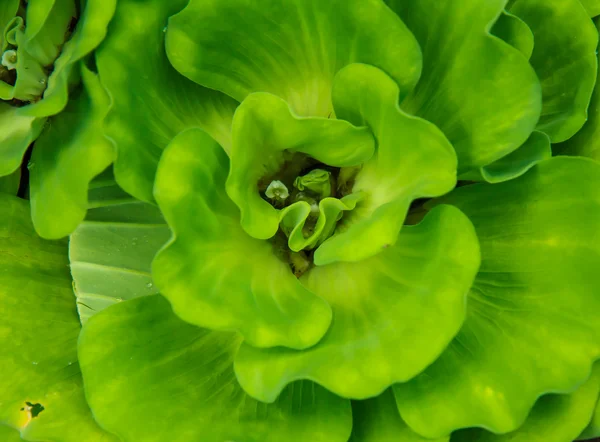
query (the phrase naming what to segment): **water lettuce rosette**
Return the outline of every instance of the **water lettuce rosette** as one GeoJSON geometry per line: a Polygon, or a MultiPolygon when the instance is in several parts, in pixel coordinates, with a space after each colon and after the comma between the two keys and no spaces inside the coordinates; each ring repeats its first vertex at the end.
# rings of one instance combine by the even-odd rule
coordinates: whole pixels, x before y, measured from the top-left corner
{"type": "MultiPolygon", "coordinates": [[[[6,440],[17,439],[45,441],[361,442],[414,441],[569,441],[600,436],[600,314],[600,241],[600,165],[592,155],[598,125],[596,95],[599,2],[578,0],[464,0],[459,3],[430,0],[175,0],[117,0],[104,40],[76,60],[81,86],[35,143],[30,166],[29,201],[16,197],[16,180],[2,180],[0,231],[0,344],[0,416],[6,440]]],[[[23,107],[7,104],[15,113],[52,99],[45,94],[23,107]]],[[[103,14],[88,3],[90,22],[103,14]]],[[[26,146],[38,135],[28,129],[26,146]]]]}

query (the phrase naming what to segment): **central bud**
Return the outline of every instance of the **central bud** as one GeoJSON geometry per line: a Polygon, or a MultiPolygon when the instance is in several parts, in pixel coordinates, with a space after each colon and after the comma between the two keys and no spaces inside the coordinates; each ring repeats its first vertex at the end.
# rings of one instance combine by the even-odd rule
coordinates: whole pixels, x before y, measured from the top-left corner
{"type": "Polygon", "coordinates": [[[298,117],[292,113],[287,103],[274,95],[263,93],[252,93],[237,108],[232,127],[232,143],[230,155],[230,171],[226,185],[227,194],[240,210],[241,227],[253,238],[271,241],[278,256],[289,262],[297,276],[312,262],[312,251],[333,235],[344,212],[353,210],[363,195],[351,192],[353,178],[363,163],[373,156],[375,143],[372,133],[365,127],[357,127],[345,121],[318,117],[298,117]]]}
{"type": "Polygon", "coordinates": [[[312,264],[313,250],[333,234],[338,222],[343,218],[345,210],[352,210],[360,197],[351,193],[354,179],[360,167],[339,168],[327,165],[305,155],[295,154],[292,160],[285,161],[277,172],[259,180],[258,189],[262,198],[282,214],[278,231],[271,241],[278,256],[289,264],[294,274],[299,277],[307,271],[312,264]]]}

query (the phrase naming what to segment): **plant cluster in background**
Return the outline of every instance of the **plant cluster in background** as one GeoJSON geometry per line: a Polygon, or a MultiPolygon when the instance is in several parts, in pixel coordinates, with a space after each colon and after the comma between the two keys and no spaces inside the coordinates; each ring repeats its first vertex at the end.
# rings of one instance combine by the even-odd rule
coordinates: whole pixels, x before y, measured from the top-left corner
{"type": "Polygon", "coordinates": [[[597,83],[600,0],[4,0],[0,10],[0,441],[91,442],[564,442],[600,437],[600,200],[600,87],[597,83]]]}

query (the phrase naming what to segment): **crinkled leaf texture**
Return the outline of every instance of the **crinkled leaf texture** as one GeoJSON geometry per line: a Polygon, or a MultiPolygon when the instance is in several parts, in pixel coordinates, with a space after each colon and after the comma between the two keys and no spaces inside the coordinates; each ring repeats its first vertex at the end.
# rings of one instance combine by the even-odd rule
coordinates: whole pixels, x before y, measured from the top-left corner
{"type": "Polygon", "coordinates": [[[403,109],[434,123],[442,130],[457,151],[460,174],[479,168],[511,153],[525,142],[535,127],[541,112],[542,96],[540,83],[526,57],[518,50],[490,34],[491,29],[506,5],[506,0],[461,0],[460,4],[435,0],[386,0],[388,4],[400,17],[417,38],[423,52],[423,73],[415,89],[402,104],[403,109]]]}
{"type": "Polygon", "coordinates": [[[466,295],[479,266],[479,248],[472,225],[460,211],[450,205],[434,209],[418,226],[408,226],[403,229],[396,244],[370,259],[354,263],[338,263],[312,268],[302,279],[303,284],[312,292],[321,296],[332,306],[334,317],[330,330],[314,347],[301,351],[283,348],[259,349],[243,343],[235,362],[236,373],[241,384],[250,395],[260,400],[270,402],[274,401],[287,384],[298,379],[310,379],[343,397],[362,399],[377,395],[394,383],[409,380],[434,361],[458,331],[464,320],[466,295]]]}
{"type": "MultiPolygon", "coordinates": [[[[62,111],[67,104],[69,96],[69,88],[79,80],[79,63],[102,42],[106,35],[108,25],[114,14],[117,0],[86,0],[82,2],[82,13],[69,40],[62,45],[61,52],[55,63],[42,99],[38,102],[19,109],[19,115],[42,118],[55,115],[62,111]]],[[[49,20],[42,26],[54,26],[53,20],[49,20]]],[[[49,4],[54,2],[40,2],[49,4]]]]}
{"type": "Polygon", "coordinates": [[[520,178],[498,184],[479,184],[461,187],[439,201],[445,204],[453,204],[464,212],[474,224],[481,247],[482,264],[468,297],[466,321],[455,339],[439,358],[421,374],[407,383],[393,386],[402,418],[415,430],[426,437],[440,437],[460,428],[481,426],[497,433],[512,432],[521,425],[538,396],[550,392],[570,392],[588,377],[593,363],[600,355],[600,300],[596,295],[600,289],[597,269],[600,265],[600,245],[595,240],[600,219],[600,165],[587,159],[561,157],[541,162],[520,178]]]}
{"type": "Polygon", "coordinates": [[[233,358],[240,342],[239,334],[209,331],[184,322],[173,313],[168,302],[158,294],[114,305],[93,316],[84,327],[79,342],[79,351],[87,398],[97,420],[102,426],[120,436],[124,442],[172,442],[202,441],[207,442],[235,441],[240,442],[347,442],[351,428],[351,411],[349,402],[310,382],[298,382],[288,387],[274,404],[259,403],[246,395],[237,383],[232,367],[233,358]]]}
{"type": "Polygon", "coordinates": [[[596,53],[598,41],[598,33],[588,14],[579,0],[515,0],[509,8],[509,12],[525,21],[533,33],[535,43],[530,62],[541,82],[543,103],[541,116],[536,129],[547,134],[554,143],[565,141],[574,135],[583,125],[587,118],[587,110],[595,82],[598,64],[596,53]]]}
{"type": "MultiPolygon", "coordinates": [[[[9,174],[18,168],[28,147],[40,134],[48,117],[61,112],[67,105],[70,87],[78,81],[81,61],[87,55],[98,46],[106,34],[106,28],[114,13],[116,0],[88,0],[83,3],[82,14],[71,37],[62,47],[62,51],[56,60],[51,74],[47,80],[47,86],[41,100],[23,107],[16,107],[0,102],[0,176],[9,174]]],[[[52,40],[44,38],[46,31],[60,34],[54,27],[57,23],[47,13],[42,14],[42,9],[52,6],[55,2],[34,2],[40,5],[40,17],[32,25],[42,33],[35,33],[39,38],[36,46],[41,54],[47,54],[47,45],[53,46],[52,40]]],[[[77,167],[82,167],[80,162],[77,167]]]]}
{"type": "Polygon", "coordinates": [[[36,235],[32,226],[27,201],[0,193],[0,314],[2,321],[0,328],[0,345],[2,352],[0,363],[0,422],[20,430],[23,440],[40,441],[79,442],[83,440],[93,442],[117,442],[114,438],[101,430],[96,424],[85,401],[77,355],[77,343],[80,327],[75,306],[68,265],[66,241],[44,241],[36,235]]]}
{"type": "Polygon", "coordinates": [[[596,364],[593,372],[589,379],[572,394],[558,395],[554,394],[542,396],[536,403],[523,425],[519,427],[516,431],[500,435],[494,434],[481,429],[472,429],[459,431],[452,435],[451,442],[571,442],[578,436],[589,421],[594,409],[600,389],[600,364],[596,364]]]}
{"type": "Polygon", "coordinates": [[[158,169],[154,195],[173,234],[173,239],[156,257],[153,266],[153,276],[159,290],[172,303],[174,311],[184,320],[202,327],[220,330],[238,330],[249,343],[260,347],[285,346],[293,348],[305,348],[313,345],[323,337],[331,322],[331,309],[324,300],[301,285],[285,262],[276,255],[274,244],[250,237],[241,227],[239,210],[225,192],[225,183],[229,170],[229,160],[223,149],[208,135],[200,129],[189,129],[175,137],[163,154],[158,169]]]}
{"type": "MultiPolygon", "coordinates": [[[[304,222],[310,213],[310,205],[303,201],[296,202],[283,209],[277,209],[261,197],[257,184],[263,177],[275,174],[286,161],[294,162],[293,154],[305,154],[331,167],[351,167],[360,165],[372,157],[375,149],[375,140],[367,127],[356,127],[346,121],[316,117],[297,117],[282,98],[266,93],[251,93],[240,105],[235,112],[232,128],[232,145],[230,155],[231,163],[226,185],[227,194],[240,209],[242,227],[251,236],[258,239],[268,239],[274,236],[283,222],[291,229],[304,222]]],[[[303,243],[304,237],[295,242],[295,236],[291,234],[287,244],[295,251],[302,249],[294,246],[303,243]]],[[[323,229],[323,222],[312,236],[317,237],[323,229]]],[[[298,167],[302,167],[302,160],[296,160],[298,167]]],[[[307,240],[316,244],[318,238],[307,240]]],[[[320,211],[321,222],[325,215],[320,211]]],[[[336,220],[336,214],[330,217],[336,220]]]]}
{"type": "Polygon", "coordinates": [[[100,83],[98,76],[81,64],[83,86],[78,95],[72,96],[65,110],[53,118],[35,144],[30,163],[30,193],[32,217],[35,228],[40,236],[51,239],[61,238],[71,233],[84,218],[88,207],[88,189],[92,180],[112,163],[115,157],[114,148],[102,132],[102,124],[110,105],[109,98],[100,83]]]}
{"type": "Polygon", "coordinates": [[[202,127],[226,149],[230,146],[229,135],[233,113],[237,103],[232,99],[215,91],[201,87],[178,74],[168,61],[164,49],[164,41],[167,19],[186,5],[187,0],[120,0],[106,38],[96,53],[98,70],[102,81],[112,99],[112,106],[105,124],[105,132],[114,143],[118,154],[114,168],[116,179],[120,186],[133,196],[144,201],[153,202],[152,190],[157,166],[162,151],[176,134],[189,127],[202,127]]]}
{"type": "Polygon", "coordinates": [[[349,442],[448,442],[451,438],[445,437],[434,439],[424,438],[410,429],[400,416],[397,409],[393,394],[391,390],[387,390],[377,397],[361,401],[352,401],[352,408],[353,422],[352,435],[349,442]]]}
{"type": "Polygon", "coordinates": [[[181,12],[170,19],[167,34],[167,52],[170,60],[179,72],[201,85],[221,91],[239,101],[244,100],[251,92],[268,92],[283,98],[298,115],[327,117],[332,114],[331,83],[336,72],[345,65],[355,62],[366,63],[380,68],[393,78],[399,86],[403,97],[412,89],[418,79],[421,68],[421,53],[417,43],[402,21],[379,0],[292,0],[288,2],[273,0],[254,2],[243,0],[192,0],[181,12]]]}
{"type": "MultiPolygon", "coordinates": [[[[554,153],[565,155],[584,156],[600,161],[600,75],[597,75],[595,87],[588,110],[588,118],[582,129],[570,139],[564,142],[553,146],[554,153]]],[[[595,22],[598,30],[600,26],[600,20],[596,18],[595,22]]]]}
{"type": "Polygon", "coordinates": [[[363,164],[355,179],[352,191],[362,196],[355,209],[344,216],[338,225],[336,233],[315,251],[314,260],[316,265],[323,265],[338,261],[356,262],[370,257],[395,244],[409,207],[413,200],[443,195],[451,190],[456,182],[457,158],[452,146],[439,129],[427,121],[409,115],[398,108],[399,90],[395,82],[380,69],[364,64],[352,64],[339,71],[334,80],[333,95],[334,106],[338,116],[359,126],[367,126],[372,131],[377,143],[376,154],[363,164]]]}

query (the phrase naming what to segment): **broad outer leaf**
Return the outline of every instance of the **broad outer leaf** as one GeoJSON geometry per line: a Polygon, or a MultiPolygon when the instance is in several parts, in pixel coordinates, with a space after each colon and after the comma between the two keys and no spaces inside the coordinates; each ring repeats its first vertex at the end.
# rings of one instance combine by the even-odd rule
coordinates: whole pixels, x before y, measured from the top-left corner
{"type": "Polygon", "coordinates": [[[249,344],[260,347],[283,346],[294,348],[305,348],[314,345],[326,333],[331,321],[331,310],[325,301],[302,286],[286,263],[277,255],[278,251],[274,244],[251,237],[241,227],[238,207],[230,200],[225,191],[225,182],[229,169],[229,160],[218,144],[200,129],[190,129],[178,135],[164,152],[158,169],[154,196],[173,234],[173,239],[156,257],[153,266],[154,281],[161,292],[172,303],[174,311],[184,320],[199,326],[217,330],[238,330],[249,344]]]}
{"type": "Polygon", "coordinates": [[[356,399],[365,399],[379,394],[393,384],[411,379],[437,358],[458,331],[464,320],[466,295],[479,266],[479,250],[476,236],[468,219],[454,207],[444,206],[432,211],[418,226],[408,226],[403,229],[396,244],[370,259],[354,263],[338,263],[312,268],[303,277],[304,286],[328,301],[335,313],[332,325],[325,337],[313,347],[300,351],[282,348],[259,349],[243,343],[235,362],[235,369],[240,383],[251,396],[266,402],[274,401],[287,384],[299,379],[311,379],[340,396],[356,399]]]}
{"type": "Polygon", "coordinates": [[[429,122],[406,114],[398,107],[399,89],[395,82],[381,70],[365,64],[352,64],[339,71],[334,80],[333,99],[335,110],[339,117],[359,126],[368,126],[377,141],[377,152],[361,169],[355,178],[352,191],[363,196],[355,210],[346,214],[339,223],[336,234],[317,249],[314,256],[315,265],[323,265],[338,261],[359,261],[373,256],[396,242],[407,212],[412,201],[420,198],[440,196],[452,190],[456,183],[457,158],[452,146],[441,131],[429,122]]]}
{"type": "Polygon", "coordinates": [[[587,118],[587,111],[596,78],[597,64],[596,48],[598,43],[598,33],[588,15],[579,0],[516,0],[508,10],[525,21],[534,34],[535,44],[530,61],[541,82],[543,99],[542,113],[536,129],[549,135],[553,143],[565,141],[576,133],[583,125],[587,118]]]}
{"type": "Polygon", "coordinates": [[[444,436],[460,428],[483,427],[497,433],[512,432],[522,424],[539,395],[551,392],[571,392],[589,376],[593,361],[600,357],[600,308],[598,269],[600,265],[600,243],[596,241],[600,215],[600,165],[587,159],[558,157],[541,162],[520,178],[497,184],[478,184],[461,187],[438,202],[455,205],[465,213],[474,224],[481,246],[482,264],[468,298],[466,320],[460,332],[438,360],[410,382],[394,386],[399,409],[404,420],[417,432],[428,437],[444,436]]]}
{"type": "Polygon", "coordinates": [[[101,86],[99,77],[81,64],[83,87],[78,96],[72,97],[66,109],[49,122],[44,132],[36,142],[30,164],[30,192],[32,217],[36,230],[41,237],[53,239],[64,237],[71,233],[84,218],[88,207],[88,190],[91,180],[110,165],[115,158],[114,149],[110,141],[102,133],[101,127],[110,105],[109,97],[101,86]]]}
{"type": "Polygon", "coordinates": [[[396,405],[393,394],[391,390],[387,390],[377,397],[361,401],[352,401],[353,426],[352,433],[349,442],[448,442],[450,438],[446,437],[433,440],[424,438],[411,430],[402,419],[399,414],[396,405]]]}
{"type": "Polygon", "coordinates": [[[124,442],[188,442],[192,441],[213,442],[233,441],[240,442],[346,442],[350,434],[351,424],[350,403],[309,382],[298,382],[288,387],[274,404],[259,403],[246,395],[237,383],[232,368],[233,358],[240,342],[239,334],[209,331],[187,324],[174,315],[166,299],[156,295],[137,299],[112,306],[90,319],[84,328],[79,343],[79,351],[85,382],[86,395],[96,418],[102,426],[119,435],[124,442]]]}
{"type": "MultiPolygon", "coordinates": [[[[600,160],[600,75],[597,75],[594,90],[588,110],[588,119],[580,131],[571,138],[563,143],[553,146],[553,152],[564,155],[585,156],[596,160],[600,160]]],[[[596,18],[595,23],[598,30],[600,27],[600,20],[596,18]]]]}
{"type": "Polygon", "coordinates": [[[67,246],[65,241],[53,242],[41,240],[35,233],[32,226],[27,202],[12,196],[0,194],[0,318],[0,347],[3,353],[0,362],[0,423],[19,429],[24,440],[59,442],[116,442],[114,438],[100,430],[93,419],[84,397],[77,356],[77,343],[80,327],[76,312],[67,259],[67,246]]]}
{"type": "Polygon", "coordinates": [[[252,1],[248,0],[192,0],[182,12],[171,18],[167,35],[167,52],[170,60],[179,72],[201,85],[221,91],[241,102],[251,92],[270,92],[284,99],[298,115],[327,117],[332,114],[331,93],[332,80],[337,71],[349,63],[359,62],[379,67],[394,79],[405,97],[417,82],[421,69],[421,52],[413,36],[397,16],[380,0],[293,0],[286,2],[279,0],[252,1]]]}
{"type": "Polygon", "coordinates": [[[507,0],[463,0],[456,2],[433,0],[387,0],[388,4],[401,18],[418,40],[423,51],[423,74],[415,90],[402,104],[403,109],[434,123],[444,132],[457,151],[460,174],[486,165],[512,152],[526,141],[539,119],[541,107],[541,88],[535,73],[524,55],[518,50],[490,34],[489,30],[503,11],[507,0]]]}
{"type": "Polygon", "coordinates": [[[119,0],[114,18],[109,27],[107,38],[96,53],[98,69],[103,83],[112,98],[113,105],[106,121],[106,134],[114,141],[118,154],[115,166],[115,176],[120,186],[137,198],[146,201],[153,201],[152,191],[156,169],[162,151],[176,134],[189,127],[202,127],[225,148],[229,148],[229,136],[231,121],[236,103],[222,94],[200,87],[177,73],[171,66],[164,51],[164,39],[168,17],[177,12],[186,5],[187,0],[119,0]]]}
{"type": "Polygon", "coordinates": [[[69,245],[69,257],[80,320],[82,324],[90,317],[107,307],[115,303],[159,292],[153,284],[151,272],[151,264],[156,252],[170,239],[170,232],[159,210],[156,206],[127,197],[114,201],[114,189],[109,186],[94,189],[95,206],[88,211],[86,218],[71,235],[69,245]],[[104,201],[99,199],[101,191],[104,195],[104,201]]]}
{"type": "Polygon", "coordinates": [[[595,365],[591,378],[573,393],[560,395],[553,394],[542,396],[536,403],[524,424],[520,428],[513,432],[501,435],[497,435],[481,429],[472,429],[460,431],[453,434],[450,442],[558,442],[573,441],[581,432],[590,419],[600,390],[600,364],[595,365]]]}

